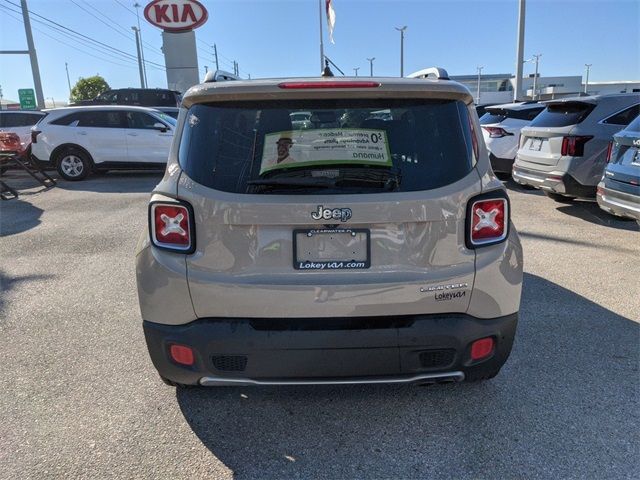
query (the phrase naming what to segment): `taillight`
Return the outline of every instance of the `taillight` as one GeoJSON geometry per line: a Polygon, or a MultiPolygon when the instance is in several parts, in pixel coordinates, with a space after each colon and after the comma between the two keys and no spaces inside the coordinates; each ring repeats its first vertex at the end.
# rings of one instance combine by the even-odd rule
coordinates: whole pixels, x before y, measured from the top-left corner
{"type": "Polygon", "coordinates": [[[149,209],[149,219],[151,240],[154,245],[159,248],[180,253],[192,253],[195,249],[194,225],[193,220],[193,212],[191,206],[183,203],[161,202],[151,202],[149,209]]]}
{"type": "Polygon", "coordinates": [[[380,83],[371,81],[298,81],[296,82],[283,82],[278,84],[278,87],[282,89],[325,89],[329,88],[336,89],[363,88],[375,88],[380,87],[380,83]]]}
{"type": "Polygon", "coordinates": [[[593,138],[593,136],[564,136],[562,142],[561,151],[561,155],[566,156],[573,156],[578,157],[583,156],[584,152],[584,146],[586,142],[593,138]]]}
{"type": "Polygon", "coordinates": [[[491,127],[483,126],[482,128],[486,130],[489,134],[490,138],[501,138],[507,136],[511,136],[514,134],[509,132],[508,132],[502,128],[498,127],[491,127]]]}
{"type": "Polygon", "coordinates": [[[31,142],[35,144],[36,142],[37,144],[37,137],[41,132],[42,131],[35,130],[31,130],[31,142]]]}
{"type": "Polygon", "coordinates": [[[612,157],[613,143],[611,140],[608,144],[606,158],[606,162],[608,163],[610,162],[612,157]]]}
{"type": "Polygon", "coordinates": [[[471,199],[468,204],[467,211],[467,219],[466,223],[467,233],[466,243],[468,248],[475,248],[483,246],[492,245],[503,241],[508,237],[509,219],[509,203],[505,192],[501,191],[496,191],[480,195],[471,199]]]}

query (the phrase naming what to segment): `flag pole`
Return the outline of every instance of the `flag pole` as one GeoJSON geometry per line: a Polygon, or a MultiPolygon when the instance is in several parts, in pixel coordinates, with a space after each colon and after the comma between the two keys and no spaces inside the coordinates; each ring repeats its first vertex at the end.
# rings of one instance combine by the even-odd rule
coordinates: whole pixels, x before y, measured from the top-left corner
{"type": "Polygon", "coordinates": [[[319,28],[320,38],[320,72],[322,72],[324,68],[324,56],[323,33],[323,29],[322,24],[323,20],[322,9],[322,4],[323,0],[318,0],[319,10],[319,24],[320,30],[319,28]]]}

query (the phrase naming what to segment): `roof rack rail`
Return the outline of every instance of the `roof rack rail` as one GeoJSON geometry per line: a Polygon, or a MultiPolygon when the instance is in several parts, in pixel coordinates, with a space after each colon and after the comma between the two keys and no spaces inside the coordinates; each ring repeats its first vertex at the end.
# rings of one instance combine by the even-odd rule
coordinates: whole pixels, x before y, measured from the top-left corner
{"type": "Polygon", "coordinates": [[[240,77],[232,73],[221,70],[214,71],[208,71],[204,78],[203,83],[208,83],[226,81],[240,80],[240,77]]]}
{"type": "Polygon", "coordinates": [[[430,67],[418,71],[408,75],[408,78],[435,78],[439,80],[449,80],[449,76],[447,71],[443,68],[439,67],[430,67]]]}

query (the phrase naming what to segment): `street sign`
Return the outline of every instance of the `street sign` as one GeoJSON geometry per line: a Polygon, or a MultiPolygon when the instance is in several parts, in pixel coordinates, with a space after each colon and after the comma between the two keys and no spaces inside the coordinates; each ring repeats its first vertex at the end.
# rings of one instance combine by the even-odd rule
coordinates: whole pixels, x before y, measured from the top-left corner
{"type": "Polygon", "coordinates": [[[204,24],[208,18],[208,13],[205,7],[198,0],[153,0],[144,8],[144,16],[150,23],[168,32],[183,32],[192,30],[204,24]]]}
{"type": "Polygon", "coordinates": [[[34,89],[19,89],[18,92],[19,96],[20,108],[26,110],[35,110],[37,106],[34,89]]]}

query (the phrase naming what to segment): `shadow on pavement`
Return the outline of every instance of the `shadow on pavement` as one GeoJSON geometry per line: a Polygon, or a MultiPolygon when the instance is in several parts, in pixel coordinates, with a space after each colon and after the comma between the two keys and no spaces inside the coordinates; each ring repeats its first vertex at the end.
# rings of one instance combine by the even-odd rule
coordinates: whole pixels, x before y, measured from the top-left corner
{"type": "Polygon", "coordinates": [[[544,192],[538,189],[531,187],[526,187],[521,185],[517,183],[511,178],[507,180],[503,180],[504,186],[509,190],[515,191],[526,194],[540,196],[544,196],[544,192]]]}
{"type": "Polygon", "coordinates": [[[73,182],[58,178],[58,188],[71,191],[86,191],[104,193],[140,193],[151,192],[162,178],[164,171],[116,171],[98,174],[92,174],[84,180],[73,182]]]}
{"type": "Polygon", "coordinates": [[[556,207],[558,212],[592,223],[599,225],[623,230],[634,231],[639,231],[638,224],[631,219],[627,220],[611,215],[604,211],[594,202],[577,201],[571,204],[556,207]]]}
{"type": "MultiPolygon", "coordinates": [[[[11,290],[19,283],[24,282],[28,282],[40,280],[44,280],[54,277],[51,275],[28,275],[17,277],[13,277],[6,274],[0,270],[0,312],[4,310],[5,295],[11,290]]],[[[0,320],[0,325],[3,321],[0,320]]],[[[3,317],[0,315],[0,319],[3,317]]]]}
{"type": "Polygon", "coordinates": [[[22,200],[18,197],[17,199],[1,201],[0,206],[0,238],[11,235],[24,232],[35,227],[41,223],[40,218],[43,212],[43,210],[29,203],[22,200]]]}
{"type": "Polygon", "coordinates": [[[177,401],[188,424],[207,448],[239,478],[306,478],[525,477],[620,478],[633,476],[637,464],[633,460],[637,445],[638,337],[639,325],[573,292],[537,276],[526,273],[520,322],[513,353],[499,376],[489,382],[425,387],[403,386],[348,386],[248,388],[177,389],[177,401]]]}

